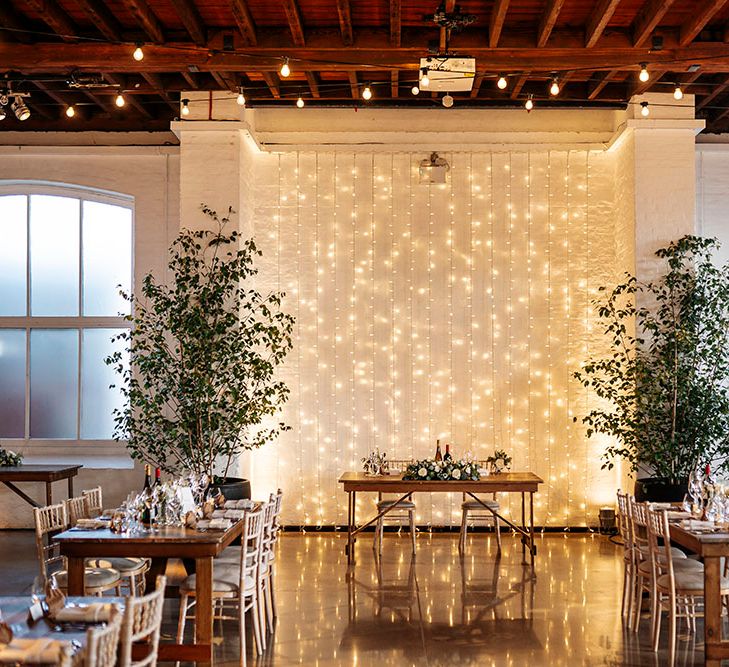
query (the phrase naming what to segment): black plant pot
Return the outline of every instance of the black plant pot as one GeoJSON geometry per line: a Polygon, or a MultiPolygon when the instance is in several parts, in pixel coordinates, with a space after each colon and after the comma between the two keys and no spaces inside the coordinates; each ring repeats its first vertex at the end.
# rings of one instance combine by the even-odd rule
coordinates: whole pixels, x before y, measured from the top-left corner
{"type": "Polygon", "coordinates": [[[251,486],[249,480],[235,477],[225,477],[221,484],[211,484],[211,490],[214,494],[218,489],[227,500],[251,499],[251,486]]]}
{"type": "Polygon", "coordinates": [[[681,502],[688,491],[688,480],[684,479],[676,483],[666,478],[644,478],[636,480],[634,496],[637,502],[681,502]]]}

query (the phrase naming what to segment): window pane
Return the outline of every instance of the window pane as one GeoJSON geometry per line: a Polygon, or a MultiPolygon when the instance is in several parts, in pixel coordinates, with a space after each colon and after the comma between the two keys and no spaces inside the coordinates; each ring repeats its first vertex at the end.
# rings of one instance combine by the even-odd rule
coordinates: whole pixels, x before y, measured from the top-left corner
{"type": "Polygon", "coordinates": [[[0,316],[26,316],[26,279],[27,257],[27,198],[23,195],[12,195],[0,197],[0,282],[0,316]]]}
{"type": "Polygon", "coordinates": [[[78,315],[79,305],[79,199],[41,195],[32,195],[30,199],[30,245],[31,267],[31,311],[34,316],[69,316],[78,315]]]}
{"type": "Polygon", "coordinates": [[[132,243],[132,210],[118,206],[88,201],[83,201],[83,276],[84,316],[115,316],[120,313],[128,314],[130,305],[119,296],[119,286],[128,293],[131,287],[132,243]]]}
{"type": "Polygon", "coordinates": [[[25,422],[25,386],[26,364],[26,330],[0,330],[0,437],[11,438],[24,438],[25,422]]]}
{"type": "Polygon", "coordinates": [[[78,388],[78,329],[56,330],[33,329],[31,333],[30,356],[30,438],[64,438],[69,439],[77,437],[78,388]]]}
{"type": "MultiPolygon", "coordinates": [[[[110,389],[111,384],[119,384],[121,377],[114,371],[114,366],[107,366],[104,362],[105,357],[118,350],[123,351],[126,341],[111,341],[112,336],[122,333],[122,329],[84,329],[82,333],[82,354],[81,439],[112,439],[114,425],[112,413],[113,409],[122,407],[124,403],[123,398],[118,388],[110,389]]],[[[129,355],[125,355],[125,366],[129,355]]]]}

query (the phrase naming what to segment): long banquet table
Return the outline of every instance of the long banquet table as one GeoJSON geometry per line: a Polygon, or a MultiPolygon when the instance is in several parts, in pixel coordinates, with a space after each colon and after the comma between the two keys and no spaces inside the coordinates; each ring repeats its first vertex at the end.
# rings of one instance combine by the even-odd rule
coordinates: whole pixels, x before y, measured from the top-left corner
{"type": "Polygon", "coordinates": [[[202,531],[180,527],[162,527],[155,532],[133,533],[114,533],[108,529],[96,530],[83,530],[73,529],[60,533],[53,538],[60,543],[60,553],[68,558],[68,591],[70,595],[82,595],[84,590],[84,562],[87,557],[148,557],[157,562],[164,562],[169,558],[194,559],[196,564],[196,584],[195,641],[194,645],[160,644],[159,659],[174,661],[180,660],[207,663],[212,661],[213,614],[212,605],[213,560],[242,533],[243,522],[238,520],[227,531],[211,530],[202,531]]]}
{"type": "Polygon", "coordinates": [[[704,562],[704,623],[705,645],[705,665],[712,667],[719,667],[722,660],[729,659],[729,641],[722,638],[722,607],[720,590],[721,572],[721,557],[729,557],[729,531],[704,533],[687,530],[678,524],[670,523],[670,536],[672,541],[700,555],[704,562]]]}
{"type": "Polygon", "coordinates": [[[521,535],[523,560],[526,564],[526,550],[529,549],[530,563],[533,569],[536,550],[534,538],[533,498],[543,480],[532,472],[505,472],[482,477],[479,481],[443,480],[432,481],[412,480],[404,480],[401,473],[379,476],[369,476],[362,472],[346,472],[338,479],[344,490],[348,495],[348,537],[346,549],[349,564],[354,563],[354,546],[357,534],[395,508],[395,505],[389,506],[360,526],[356,526],[356,493],[361,492],[402,494],[398,502],[408,499],[416,492],[463,492],[478,502],[521,535]],[[488,507],[476,494],[497,493],[521,493],[521,525],[517,525],[488,507]],[[529,499],[528,524],[526,516],[526,497],[528,493],[529,499]]]}

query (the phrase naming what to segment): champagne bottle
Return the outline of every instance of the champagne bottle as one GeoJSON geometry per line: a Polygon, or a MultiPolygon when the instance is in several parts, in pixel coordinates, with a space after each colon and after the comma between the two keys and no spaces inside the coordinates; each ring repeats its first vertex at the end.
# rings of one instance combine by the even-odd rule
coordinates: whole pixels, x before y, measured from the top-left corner
{"type": "Polygon", "coordinates": [[[150,505],[151,499],[151,490],[152,486],[151,477],[151,467],[149,464],[145,464],[145,479],[143,489],[143,494],[145,497],[145,505],[142,512],[141,521],[144,524],[151,524],[151,519],[150,505]]]}
{"type": "Polygon", "coordinates": [[[440,445],[440,441],[438,438],[435,456],[435,461],[440,462],[444,459],[443,458],[441,451],[440,445]]]}
{"type": "Polygon", "coordinates": [[[450,444],[446,442],[446,451],[444,457],[443,457],[445,461],[450,461],[452,460],[452,456],[450,452],[450,444]]]}

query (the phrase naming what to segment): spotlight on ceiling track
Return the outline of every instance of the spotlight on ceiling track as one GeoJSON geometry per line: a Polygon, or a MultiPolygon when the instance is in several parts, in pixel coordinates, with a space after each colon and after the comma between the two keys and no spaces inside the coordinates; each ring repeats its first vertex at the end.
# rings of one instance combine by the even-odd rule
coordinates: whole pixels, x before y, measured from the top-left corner
{"type": "Polygon", "coordinates": [[[11,107],[12,110],[18,120],[23,121],[27,120],[31,114],[30,110],[24,102],[21,96],[16,96],[13,101],[11,107]]]}

